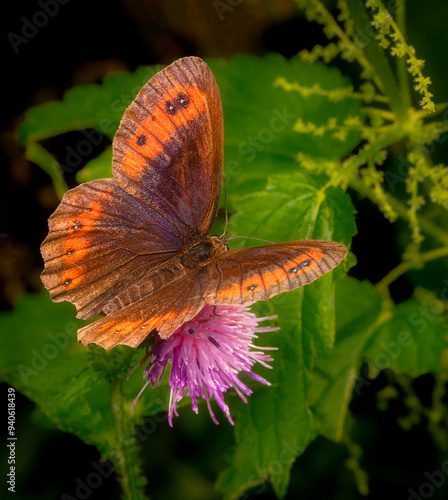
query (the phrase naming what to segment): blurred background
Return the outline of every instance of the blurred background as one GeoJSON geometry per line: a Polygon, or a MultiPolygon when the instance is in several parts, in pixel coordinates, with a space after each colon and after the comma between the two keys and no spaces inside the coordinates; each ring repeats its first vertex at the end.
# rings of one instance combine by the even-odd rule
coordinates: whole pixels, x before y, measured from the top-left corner
{"type": "MultiPolygon", "coordinates": [[[[39,276],[43,266],[39,247],[47,232],[47,219],[59,203],[50,178],[35,165],[28,162],[14,139],[14,132],[27,107],[61,98],[68,88],[90,82],[100,82],[108,72],[132,71],[140,65],[167,64],[182,56],[230,58],[239,52],[262,56],[269,52],[277,52],[289,58],[302,49],[311,49],[316,43],[327,44],[320,26],[308,22],[292,0],[224,0],[220,1],[134,0],[89,1],[85,0],[10,1],[2,14],[3,94],[0,139],[1,158],[0,183],[0,252],[1,310],[9,310],[25,292],[39,292],[42,288],[39,276]],[[50,14],[41,16],[44,6],[50,14]]],[[[142,449],[153,498],[211,499],[220,497],[213,490],[213,482],[225,462],[216,458],[226,451],[233,440],[232,430],[224,423],[217,429],[204,411],[197,416],[186,410],[174,429],[160,429],[142,449]]],[[[86,477],[92,470],[92,461],[99,461],[99,453],[72,435],[60,432],[33,419],[33,403],[18,393],[17,426],[20,442],[16,498],[64,498],[63,492],[74,496],[76,477],[86,477]]],[[[375,395],[386,384],[382,375],[352,402],[352,410],[365,424],[359,443],[371,451],[362,464],[370,471],[371,498],[378,498],[400,483],[402,498],[407,498],[400,474],[438,469],[436,453],[423,426],[406,433],[395,423],[402,410],[399,402],[387,414],[378,410],[375,395]]],[[[358,498],[352,472],[343,467],[347,454],[344,444],[336,445],[319,438],[293,466],[289,499],[304,495],[313,498],[358,498]]],[[[408,1],[408,42],[415,46],[419,58],[426,60],[425,72],[433,81],[432,91],[436,102],[446,101],[448,32],[446,28],[448,3],[439,1],[428,3],[408,1]]],[[[373,256],[378,240],[394,240],[394,228],[365,200],[353,199],[358,211],[358,234],[353,243],[353,250],[361,263],[352,271],[356,277],[377,282],[383,275],[383,269],[373,256]]],[[[110,479],[88,498],[119,498],[118,484],[110,479]]],[[[403,277],[393,290],[396,300],[407,298],[412,289],[403,277]]],[[[52,145],[53,151],[80,140],[76,133],[64,134],[63,143],[52,145]]],[[[272,494],[269,485],[250,493],[254,498],[270,498],[272,494]]],[[[447,144],[441,143],[434,152],[434,163],[447,156],[447,144]]],[[[349,65],[340,60],[341,71],[356,80],[357,76],[349,65]]],[[[75,185],[73,172],[66,178],[70,188],[75,185]]],[[[391,261],[399,262],[399,255],[390,255],[391,261]]],[[[422,380],[423,392],[431,380],[422,380]]]]}

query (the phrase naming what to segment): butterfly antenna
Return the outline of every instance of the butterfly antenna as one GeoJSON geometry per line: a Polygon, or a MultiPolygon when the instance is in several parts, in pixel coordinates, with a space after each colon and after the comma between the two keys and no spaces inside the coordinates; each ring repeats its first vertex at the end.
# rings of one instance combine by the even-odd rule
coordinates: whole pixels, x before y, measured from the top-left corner
{"type": "MultiPolygon", "coordinates": [[[[225,211],[225,226],[223,234],[223,236],[226,235],[228,223],[227,199],[227,190],[226,179],[224,175],[224,183],[225,211]]],[[[227,236],[226,239],[227,242],[234,239],[239,238],[244,238],[263,242],[271,244],[275,242],[254,237],[242,236],[227,236]]]]}
{"type": "Polygon", "coordinates": [[[262,239],[254,237],[244,236],[232,236],[228,238],[228,241],[238,238],[242,238],[259,241],[271,244],[275,243],[269,240],[262,239]]]}
{"type": "Polygon", "coordinates": [[[227,202],[227,198],[226,183],[226,179],[224,175],[224,187],[225,205],[225,226],[223,234],[223,236],[226,235],[228,223],[228,219],[227,202]]]}
{"type": "Polygon", "coordinates": [[[227,235],[228,219],[229,221],[227,206],[227,188],[226,179],[224,175],[224,198],[225,206],[224,204],[225,214],[225,225],[223,233],[221,237],[222,242],[226,245],[228,245],[228,243],[233,237],[228,234],[227,235]]]}

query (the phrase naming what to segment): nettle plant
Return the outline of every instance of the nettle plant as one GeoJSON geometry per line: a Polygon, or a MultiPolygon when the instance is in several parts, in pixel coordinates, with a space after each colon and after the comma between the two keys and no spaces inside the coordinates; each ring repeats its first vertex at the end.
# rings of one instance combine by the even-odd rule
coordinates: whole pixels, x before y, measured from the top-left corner
{"type": "MultiPolygon", "coordinates": [[[[348,407],[353,394],[359,395],[383,369],[388,373],[388,385],[377,395],[380,407],[387,410],[389,401],[401,394],[408,409],[398,423],[404,430],[424,421],[439,447],[448,446],[445,392],[447,379],[445,314],[448,284],[436,266],[448,256],[447,209],[448,170],[444,164],[432,165],[431,156],[435,143],[445,140],[447,105],[434,103],[429,77],[423,74],[423,64],[405,38],[405,5],[399,0],[387,9],[381,1],[338,0],[336,12],[330,12],[322,2],[298,0],[309,21],[321,24],[329,44],[304,51],[288,61],[274,53],[262,58],[239,55],[230,61],[208,60],[220,89],[224,108],[227,205],[230,233],[276,241],[307,239],[333,240],[349,246],[357,228],[351,196],[367,198],[397,230],[397,241],[378,241],[378,247],[387,246],[403,256],[395,268],[385,259],[384,275],[376,285],[346,275],[357,259],[350,253],[344,264],[315,283],[251,307],[258,316],[278,316],[259,338],[259,345],[275,347],[271,371],[262,366],[254,371],[271,383],[270,387],[246,379],[253,393],[245,404],[230,392],[225,395],[233,418],[235,442],[226,458],[228,465],[218,478],[217,489],[227,498],[234,498],[269,480],[278,498],[285,496],[293,463],[319,435],[347,445],[348,465],[360,493],[368,493],[368,472],[360,468],[360,448],[351,435],[356,423],[348,407]],[[397,304],[391,297],[390,286],[406,272],[413,285],[412,297],[397,304]],[[413,389],[414,378],[431,373],[435,379],[429,405],[423,403],[413,389]],[[356,89],[334,65],[340,57],[359,69],[360,84],[356,89]],[[411,104],[418,95],[418,107],[411,104]]],[[[109,353],[95,345],[86,348],[75,343],[76,329],[82,326],[70,304],[52,304],[47,293],[25,296],[11,312],[1,314],[2,330],[15,332],[5,339],[1,355],[4,379],[37,404],[35,415],[97,447],[103,459],[112,461],[125,498],[146,498],[147,490],[139,447],[144,445],[146,466],[160,459],[150,451],[153,438],[166,427],[169,392],[167,374],[158,387],[146,389],[131,414],[131,405],[142,384],[137,373],[126,380],[126,373],[142,359],[142,351],[118,346],[109,353]]],[[[30,108],[17,134],[28,159],[48,172],[60,197],[67,189],[64,174],[84,165],[77,173],[78,183],[111,176],[111,144],[122,114],[144,83],[160,68],[143,67],[132,74],[110,74],[101,85],[87,85],[69,90],[61,101],[30,108]],[[79,140],[53,155],[50,138],[79,130],[79,140]],[[85,164],[94,147],[105,146],[98,157],[85,164]]],[[[180,432],[175,426],[190,409],[185,407],[169,432],[180,432]]],[[[220,234],[225,223],[222,219],[213,233],[220,234]]]]}

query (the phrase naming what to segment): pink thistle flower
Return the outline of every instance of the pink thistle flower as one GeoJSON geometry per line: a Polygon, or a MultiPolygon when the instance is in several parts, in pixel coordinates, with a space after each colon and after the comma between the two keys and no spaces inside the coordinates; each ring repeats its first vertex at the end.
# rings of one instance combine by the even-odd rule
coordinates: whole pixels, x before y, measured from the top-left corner
{"type": "Polygon", "coordinates": [[[211,409],[210,400],[214,398],[233,426],[229,408],[224,400],[224,395],[228,389],[233,388],[244,402],[248,402],[245,396],[253,392],[237,377],[241,372],[245,372],[258,382],[270,385],[267,380],[253,372],[252,368],[257,362],[268,368],[272,368],[266,363],[274,360],[262,351],[277,349],[270,347],[257,347],[251,342],[256,338],[258,333],[278,330],[278,328],[258,327],[259,322],[275,318],[277,316],[258,318],[250,312],[247,304],[243,306],[214,306],[206,305],[194,319],[187,322],[165,341],[156,335],[154,347],[128,375],[128,379],[133,371],[150,357],[149,363],[144,371],[145,384],[132,405],[132,411],[140,396],[149,384],[153,387],[159,385],[167,367],[168,361],[172,363],[169,382],[171,388],[168,415],[169,424],[172,426],[173,413],[178,416],[176,405],[184,396],[187,390],[192,402],[193,411],[198,412],[198,397],[206,400],[211,417],[216,424],[219,424],[211,409]]]}

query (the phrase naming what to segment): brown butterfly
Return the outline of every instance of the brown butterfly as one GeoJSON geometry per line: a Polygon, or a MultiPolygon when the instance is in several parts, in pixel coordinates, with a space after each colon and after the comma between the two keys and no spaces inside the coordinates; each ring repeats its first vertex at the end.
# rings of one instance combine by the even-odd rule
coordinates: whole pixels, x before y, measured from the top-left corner
{"type": "Polygon", "coordinates": [[[338,265],[347,253],[344,245],[327,241],[296,241],[228,251],[228,236],[207,236],[217,213],[223,177],[223,118],[220,94],[212,72],[200,58],[188,57],[177,61],[151,78],[124,114],[113,143],[113,178],[87,182],[67,192],[49,221],[49,234],[40,248],[46,265],[41,277],[55,302],[70,301],[76,306],[79,318],[88,319],[102,312],[107,315],[79,330],[78,337],[85,345],[93,342],[109,349],[118,344],[136,347],[155,329],[162,338],[167,338],[184,323],[194,317],[205,305],[240,304],[262,300],[312,282],[338,265]]]}

